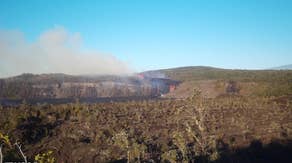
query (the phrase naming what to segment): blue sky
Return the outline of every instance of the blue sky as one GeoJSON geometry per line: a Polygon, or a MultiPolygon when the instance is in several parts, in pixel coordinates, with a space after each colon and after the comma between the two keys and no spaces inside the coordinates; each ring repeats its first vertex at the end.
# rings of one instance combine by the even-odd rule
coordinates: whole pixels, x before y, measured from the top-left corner
{"type": "Polygon", "coordinates": [[[0,0],[0,30],[17,30],[23,33],[28,42],[33,42],[45,31],[60,25],[71,33],[79,33],[82,38],[84,49],[94,49],[101,52],[110,54],[127,63],[137,71],[184,66],[204,65],[225,68],[256,69],[273,67],[292,63],[292,1],[288,0],[104,0],[80,1],[72,0],[6,0],[0,0]]]}

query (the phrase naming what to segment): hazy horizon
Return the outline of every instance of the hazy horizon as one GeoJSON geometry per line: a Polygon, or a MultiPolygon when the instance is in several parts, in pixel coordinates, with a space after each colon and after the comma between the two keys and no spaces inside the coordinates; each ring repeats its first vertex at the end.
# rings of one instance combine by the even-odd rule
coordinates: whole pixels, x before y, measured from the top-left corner
{"type": "Polygon", "coordinates": [[[62,73],[75,75],[82,74],[129,74],[142,71],[190,66],[208,66],[229,69],[267,69],[291,64],[292,58],[291,52],[292,48],[292,2],[287,0],[279,1],[273,0],[263,1],[259,0],[235,1],[228,0],[192,1],[165,0],[157,1],[136,1],[132,0],[118,1],[113,0],[107,1],[41,1],[31,0],[25,1],[5,0],[0,2],[0,78],[18,75],[24,73],[40,74],[45,73],[62,73]]]}

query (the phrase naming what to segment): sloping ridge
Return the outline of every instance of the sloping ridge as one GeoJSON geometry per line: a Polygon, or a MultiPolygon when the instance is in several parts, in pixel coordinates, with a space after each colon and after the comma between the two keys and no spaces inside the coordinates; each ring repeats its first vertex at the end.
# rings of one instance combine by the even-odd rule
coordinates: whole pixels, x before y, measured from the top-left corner
{"type": "Polygon", "coordinates": [[[292,70],[292,64],[287,64],[289,65],[278,66],[280,67],[274,67],[270,69],[277,70],[292,70]]]}

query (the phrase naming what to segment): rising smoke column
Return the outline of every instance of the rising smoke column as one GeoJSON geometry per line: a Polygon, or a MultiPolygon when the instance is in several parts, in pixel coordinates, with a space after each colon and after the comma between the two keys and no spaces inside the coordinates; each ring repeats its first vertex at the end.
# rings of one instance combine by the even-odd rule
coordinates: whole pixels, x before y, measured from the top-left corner
{"type": "Polygon", "coordinates": [[[62,27],[56,27],[41,34],[35,42],[30,42],[26,40],[23,33],[18,31],[0,31],[0,77],[4,77],[18,75],[24,73],[34,73],[38,74],[43,73],[64,73],[74,75],[85,74],[106,75],[104,74],[119,75],[128,74],[132,72],[128,65],[124,62],[119,60],[111,55],[98,52],[94,50],[83,50],[81,37],[79,33],[69,33],[62,27]]]}

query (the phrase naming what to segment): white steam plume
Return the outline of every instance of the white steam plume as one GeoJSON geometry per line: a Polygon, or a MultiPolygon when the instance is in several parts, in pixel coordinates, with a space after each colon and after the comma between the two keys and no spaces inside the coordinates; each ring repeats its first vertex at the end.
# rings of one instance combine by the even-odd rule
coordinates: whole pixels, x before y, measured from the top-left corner
{"type": "Polygon", "coordinates": [[[95,51],[88,51],[82,50],[81,39],[80,35],[78,33],[70,34],[62,27],[56,27],[45,32],[40,35],[37,41],[30,43],[25,39],[23,33],[15,31],[0,31],[0,78],[3,77],[18,75],[22,73],[34,73],[38,74],[43,73],[63,73],[75,75],[84,74],[102,75],[107,74],[118,75],[122,75],[131,73],[131,70],[127,64],[110,55],[102,54],[95,51]]]}

